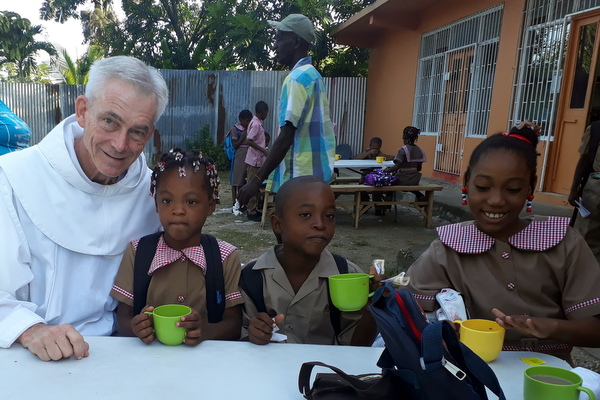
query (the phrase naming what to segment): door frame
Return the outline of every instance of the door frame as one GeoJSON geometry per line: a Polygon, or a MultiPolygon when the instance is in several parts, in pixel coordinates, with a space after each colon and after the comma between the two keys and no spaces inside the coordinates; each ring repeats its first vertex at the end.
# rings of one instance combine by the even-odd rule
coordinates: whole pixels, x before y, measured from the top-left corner
{"type": "MultiPolygon", "coordinates": [[[[578,131],[582,134],[589,123],[591,108],[591,98],[596,76],[600,65],[598,61],[600,44],[600,8],[570,15],[565,17],[565,28],[569,23],[567,50],[562,69],[562,79],[552,141],[547,142],[547,155],[542,172],[542,179],[539,188],[545,192],[556,193],[562,195],[567,195],[561,189],[557,180],[559,176],[559,166],[561,157],[565,158],[563,141],[567,135],[566,131],[578,131]],[[574,90],[575,71],[577,64],[577,54],[579,49],[581,27],[596,23],[596,35],[594,41],[594,46],[591,58],[590,69],[582,108],[570,108],[574,90]],[[574,124],[575,126],[566,126],[574,124]]],[[[576,144],[578,149],[581,136],[576,144]]],[[[576,166],[573,162],[573,171],[576,166]]]]}

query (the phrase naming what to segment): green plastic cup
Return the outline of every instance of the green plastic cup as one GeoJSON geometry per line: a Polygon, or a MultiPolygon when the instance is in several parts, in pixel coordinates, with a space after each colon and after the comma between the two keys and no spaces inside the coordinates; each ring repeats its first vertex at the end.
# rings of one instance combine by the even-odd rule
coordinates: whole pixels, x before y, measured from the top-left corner
{"type": "Polygon", "coordinates": [[[590,400],[595,400],[595,395],[591,390],[582,386],[582,378],[577,374],[571,371],[557,367],[545,366],[534,366],[525,370],[524,375],[524,386],[523,388],[524,400],[578,400],[581,392],[585,392],[590,400]]]}
{"type": "Polygon", "coordinates": [[[187,329],[175,325],[183,316],[191,314],[192,312],[191,308],[187,306],[178,304],[169,304],[157,307],[152,311],[145,312],[148,314],[152,314],[153,318],[154,331],[158,340],[165,345],[178,345],[183,343],[187,329]]]}
{"type": "Polygon", "coordinates": [[[330,276],[328,280],[332,303],[341,311],[358,311],[366,305],[369,295],[369,275],[364,273],[350,273],[330,276]]]}

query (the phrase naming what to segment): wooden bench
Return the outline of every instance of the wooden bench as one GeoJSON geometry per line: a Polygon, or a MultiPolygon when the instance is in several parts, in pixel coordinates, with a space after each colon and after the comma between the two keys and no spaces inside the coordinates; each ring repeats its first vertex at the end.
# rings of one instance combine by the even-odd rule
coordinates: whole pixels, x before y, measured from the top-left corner
{"type": "Polygon", "coordinates": [[[393,186],[388,186],[376,187],[358,184],[342,184],[338,185],[330,185],[336,196],[336,204],[351,214],[354,219],[354,227],[358,230],[358,224],[361,217],[370,209],[375,206],[388,206],[408,205],[413,207],[419,211],[425,218],[425,226],[430,229],[432,225],[433,209],[433,200],[435,191],[441,191],[444,187],[436,185],[393,186]],[[373,193],[376,192],[394,192],[393,199],[384,201],[361,200],[361,193],[373,193]],[[397,194],[401,192],[412,192],[414,191],[423,192],[426,200],[420,201],[416,199],[412,201],[408,201],[401,199],[397,199],[397,194]],[[339,200],[339,196],[345,194],[353,194],[354,199],[350,201],[339,200]]]}
{"type": "Polygon", "coordinates": [[[333,184],[337,185],[342,184],[356,184],[360,181],[360,177],[361,176],[358,175],[354,176],[341,176],[335,177],[331,183],[333,186],[333,184]]]}
{"type": "MultiPolygon", "coordinates": [[[[432,225],[434,192],[443,190],[443,186],[433,185],[393,186],[374,187],[360,184],[332,184],[331,187],[336,197],[336,205],[342,208],[349,213],[354,219],[354,228],[358,229],[359,220],[368,210],[375,206],[388,206],[408,205],[413,207],[419,211],[425,218],[425,226],[430,229],[432,225]],[[374,192],[393,192],[395,196],[390,200],[383,201],[361,200],[361,193],[372,193],[374,192]],[[408,201],[398,198],[397,194],[403,192],[412,192],[414,191],[423,192],[426,200],[420,201],[416,199],[412,201],[408,201]],[[338,198],[345,194],[352,194],[354,200],[350,201],[338,198]]],[[[266,220],[274,213],[273,193],[267,192],[262,188],[259,190],[264,193],[263,210],[260,226],[264,227],[266,220]]]]}

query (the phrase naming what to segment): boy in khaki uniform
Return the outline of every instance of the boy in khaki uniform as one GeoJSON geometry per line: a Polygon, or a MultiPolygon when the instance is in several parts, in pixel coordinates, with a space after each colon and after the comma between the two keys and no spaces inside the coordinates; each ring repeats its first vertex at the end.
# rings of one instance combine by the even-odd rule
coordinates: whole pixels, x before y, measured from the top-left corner
{"type": "Polygon", "coordinates": [[[596,121],[590,125],[585,130],[579,150],[580,156],[575,172],[572,186],[569,197],[569,203],[575,207],[579,207],[575,202],[578,198],[580,192],[582,201],[584,207],[591,213],[586,219],[578,215],[575,221],[574,227],[585,239],[595,256],[598,263],[600,264],[600,147],[596,150],[595,154],[590,154],[590,145],[593,125],[599,130],[600,121],[596,121]],[[583,175],[589,171],[588,179],[581,191],[579,186],[582,181],[583,175]],[[592,162],[591,172],[586,168],[592,162]],[[589,159],[593,157],[593,161],[589,159]]]}
{"type": "MultiPolygon", "coordinates": [[[[366,306],[357,312],[340,312],[340,332],[336,339],[329,313],[328,277],[339,273],[333,255],[325,249],[335,233],[335,200],[331,188],[322,180],[313,176],[302,176],[290,180],[282,185],[275,199],[275,213],[270,219],[275,236],[281,237],[281,243],[272,247],[258,259],[252,269],[261,271],[264,302],[268,313],[258,313],[256,306],[245,292],[241,290],[244,301],[242,338],[246,337],[255,344],[267,344],[270,340],[274,327],[278,325],[279,333],[287,335],[287,342],[313,344],[371,345],[377,333],[375,323],[366,306]]],[[[348,261],[348,273],[363,273],[360,268],[348,261]]],[[[378,275],[371,280],[372,291],[386,276],[378,275]]],[[[376,272],[372,266],[370,273],[376,272]]]]}

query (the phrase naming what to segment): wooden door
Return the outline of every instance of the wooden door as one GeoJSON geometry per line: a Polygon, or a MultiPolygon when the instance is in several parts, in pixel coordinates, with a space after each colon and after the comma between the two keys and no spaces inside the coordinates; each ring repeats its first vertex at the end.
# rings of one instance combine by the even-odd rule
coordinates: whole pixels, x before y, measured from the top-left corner
{"type": "Polygon", "coordinates": [[[468,47],[447,54],[447,67],[445,75],[444,108],[436,149],[434,170],[456,175],[461,175],[461,162],[464,145],[471,79],[472,75],[471,67],[473,60],[474,47],[468,47]]]}
{"type": "Polygon", "coordinates": [[[572,20],[567,47],[560,98],[558,108],[554,139],[550,146],[548,165],[543,191],[568,195],[570,190],[574,171],[579,156],[578,150],[583,132],[591,120],[600,119],[592,114],[600,114],[600,85],[597,60],[598,56],[598,45],[600,14],[596,11],[596,15],[588,15],[572,20]]]}

